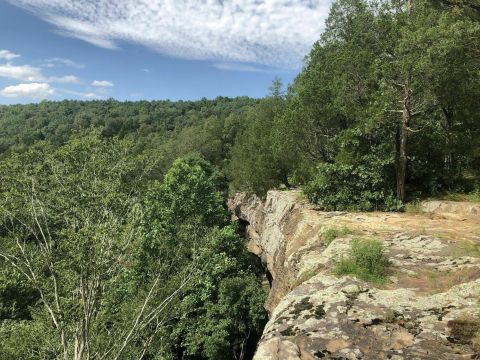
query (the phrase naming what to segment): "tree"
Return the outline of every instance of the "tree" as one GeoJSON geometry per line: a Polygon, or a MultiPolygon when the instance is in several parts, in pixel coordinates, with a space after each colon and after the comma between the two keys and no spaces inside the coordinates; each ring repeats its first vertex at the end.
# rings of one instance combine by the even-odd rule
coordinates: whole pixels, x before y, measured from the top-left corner
{"type": "Polygon", "coordinates": [[[289,186],[289,179],[290,157],[286,154],[280,152],[276,145],[278,132],[276,131],[278,118],[282,115],[284,107],[284,97],[281,89],[283,85],[277,77],[273,82],[270,89],[271,93],[257,105],[248,110],[244,120],[246,124],[243,131],[239,134],[231,150],[230,156],[231,158],[227,168],[228,175],[232,189],[252,191],[263,196],[270,189],[282,185],[289,186]]]}
{"type": "Polygon", "coordinates": [[[478,157],[475,153],[478,149],[478,139],[480,128],[479,110],[478,99],[480,95],[480,51],[480,22],[469,16],[462,11],[448,9],[434,10],[430,8],[427,19],[431,20],[417,38],[423,44],[429,42],[428,61],[426,65],[428,75],[430,80],[428,84],[432,89],[438,113],[439,131],[442,136],[442,154],[444,167],[443,172],[450,181],[446,184],[451,185],[456,180],[461,179],[466,169],[476,169],[478,162],[478,157]]]}
{"type": "Polygon", "coordinates": [[[236,234],[234,228],[230,226],[219,229],[212,229],[202,240],[202,245],[199,249],[197,255],[203,259],[202,273],[187,286],[183,296],[176,310],[178,321],[174,324],[173,337],[174,341],[179,342],[179,347],[185,349],[182,358],[190,359],[201,358],[215,360],[221,360],[227,358],[242,360],[254,347],[261,335],[261,330],[265,324],[267,318],[263,305],[267,294],[259,288],[259,281],[251,264],[242,239],[236,234]]]}
{"type": "Polygon", "coordinates": [[[458,131],[469,137],[476,127],[475,122],[477,103],[473,98],[478,94],[478,57],[473,50],[472,42],[478,42],[478,26],[471,20],[458,15],[454,12],[443,12],[431,7],[428,1],[418,0],[404,3],[392,20],[392,46],[386,49],[380,65],[384,86],[378,96],[383,101],[388,112],[402,114],[394,120],[397,124],[396,159],[397,199],[405,201],[407,180],[417,177],[424,172],[444,174],[442,183],[451,184],[461,176],[466,167],[461,157],[469,151],[461,146],[466,143],[472,144],[474,140],[457,142],[456,135],[458,131]],[[416,166],[413,161],[423,159],[423,166],[416,166]],[[444,144],[440,148],[435,148],[436,141],[444,144]],[[409,161],[413,173],[408,175],[409,161]]]}
{"type": "Polygon", "coordinates": [[[194,229],[201,232],[205,228],[225,225],[227,221],[227,212],[225,208],[222,190],[224,186],[222,176],[210,164],[197,154],[193,154],[176,160],[167,172],[162,183],[156,182],[151,185],[144,200],[145,216],[142,222],[146,232],[146,244],[152,241],[151,247],[158,241],[163,241],[167,239],[178,246],[178,236],[184,229],[188,232],[194,229]]]}
{"type": "Polygon", "coordinates": [[[183,268],[190,263],[196,263],[198,270],[187,286],[182,289],[182,294],[172,310],[168,326],[171,330],[169,343],[162,353],[185,359],[191,358],[222,359],[228,354],[239,359],[243,359],[252,341],[258,338],[266,318],[263,303],[265,299],[265,293],[259,289],[260,284],[242,239],[236,233],[234,227],[228,225],[222,190],[224,186],[219,175],[211,165],[198,155],[191,155],[176,160],[166,174],[163,183],[153,183],[146,196],[143,204],[145,215],[142,221],[142,232],[144,236],[140,266],[142,275],[147,279],[158,271],[158,264],[167,264],[168,273],[164,273],[161,277],[170,278],[175,277],[177,273],[183,273],[183,268]]]}
{"type": "Polygon", "coordinates": [[[326,29],[307,57],[305,66],[289,90],[286,103],[286,110],[280,120],[279,142],[283,149],[282,153],[295,154],[295,170],[299,175],[298,180],[303,184],[311,178],[317,163],[334,163],[342,150],[341,141],[342,133],[357,126],[365,127],[371,120],[374,95],[378,88],[378,81],[376,71],[376,62],[388,40],[389,33],[385,25],[376,15],[380,10],[374,4],[359,0],[341,0],[333,3],[326,24],[326,29]]]}
{"type": "Polygon", "coordinates": [[[431,0],[432,4],[448,7],[446,8],[458,7],[466,9],[473,10],[478,15],[480,15],[480,5],[474,0],[431,0]]]}
{"type": "MultiPolygon", "coordinates": [[[[141,189],[141,180],[150,166],[131,155],[132,143],[115,139],[103,140],[98,132],[80,135],[56,150],[46,143],[37,144],[24,154],[13,154],[1,163],[0,184],[0,256],[3,260],[1,272],[12,272],[38,295],[32,303],[31,320],[7,324],[8,329],[18,336],[27,333],[26,339],[37,339],[32,351],[50,358],[76,359],[105,358],[113,359],[139,357],[150,349],[153,337],[159,332],[166,317],[166,310],[195,271],[195,263],[187,264],[175,282],[161,282],[158,276],[145,283],[137,283],[134,258],[138,257],[141,241],[136,229],[141,216],[138,206],[138,193],[134,189],[141,189]]],[[[31,358],[30,348],[18,347],[15,356],[19,358],[31,358]]],[[[8,332],[0,331],[8,344],[8,332]]]]}
{"type": "MultiPolygon", "coordinates": [[[[305,184],[319,175],[316,169],[319,164],[327,163],[345,167],[364,167],[376,169],[384,180],[383,193],[390,193],[392,174],[398,199],[404,202],[408,191],[434,192],[456,183],[468,173],[477,173],[474,164],[478,164],[477,138],[478,88],[479,65],[478,48],[478,22],[462,10],[432,7],[427,0],[370,2],[361,0],[338,0],[332,5],[325,31],[308,56],[304,68],[290,88],[283,114],[276,123],[279,153],[292,154],[295,159],[289,175],[298,184],[305,184]]],[[[346,183],[354,190],[354,184],[346,183]]]]}

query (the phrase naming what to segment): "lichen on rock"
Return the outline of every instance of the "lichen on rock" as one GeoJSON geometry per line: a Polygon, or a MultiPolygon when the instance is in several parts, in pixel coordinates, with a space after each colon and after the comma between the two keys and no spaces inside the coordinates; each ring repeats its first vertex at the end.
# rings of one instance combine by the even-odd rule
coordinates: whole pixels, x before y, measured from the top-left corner
{"type": "Polygon", "coordinates": [[[426,205],[425,209],[432,209],[433,213],[411,214],[389,213],[363,213],[321,212],[301,200],[298,191],[270,191],[264,202],[257,197],[239,193],[228,203],[235,216],[245,223],[249,249],[261,258],[272,277],[270,293],[266,305],[270,317],[255,355],[255,360],[292,359],[455,359],[479,358],[471,341],[472,332],[459,332],[465,318],[476,325],[478,319],[478,302],[480,298],[480,258],[477,252],[457,251],[466,243],[480,245],[480,218],[472,206],[466,207],[438,204],[426,205]],[[390,261],[388,283],[375,286],[352,276],[337,276],[332,272],[337,258],[348,255],[351,241],[358,238],[380,240],[390,261]],[[346,226],[353,231],[338,237],[326,244],[321,237],[326,228],[346,226]],[[462,216],[449,216],[444,212],[453,208],[462,216]]]}

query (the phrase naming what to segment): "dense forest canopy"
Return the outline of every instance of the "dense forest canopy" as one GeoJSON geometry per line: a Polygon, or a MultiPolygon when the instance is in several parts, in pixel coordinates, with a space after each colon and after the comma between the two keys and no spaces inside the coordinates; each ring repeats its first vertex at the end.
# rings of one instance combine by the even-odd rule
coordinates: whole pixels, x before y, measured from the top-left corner
{"type": "Polygon", "coordinates": [[[437,195],[447,191],[477,191],[480,166],[480,35],[480,18],[473,1],[429,1],[425,0],[387,1],[339,0],[333,4],[324,32],[307,57],[305,65],[285,96],[274,96],[259,105],[259,115],[250,121],[232,150],[231,179],[240,188],[262,192],[271,185],[302,185],[310,199],[328,209],[401,209],[403,202],[419,196],[437,195]],[[246,171],[243,165],[247,163],[254,171],[246,171]],[[261,150],[260,143],[271,151],[261,150]]]}
{"type": "Polygon", "coordinates": [[[0,359],[242,359],[250,357],[266,320],[260,269],[247,253],[238,227],[230,222],[224,201],[234,191],[247,191],[263,196],[269,189],[300,187],[309,200],[327,210],[402,210],[405,202],[453,191],[480,198],[480,13],[477,2],[469,0],[338,0],[332,5],[326,28],[306,58],[303,69],[285,92],[280,80],[274,80],[268,96],[260,100],[245,97],[173,102],[64,101],[0,107],[0,359]]]}

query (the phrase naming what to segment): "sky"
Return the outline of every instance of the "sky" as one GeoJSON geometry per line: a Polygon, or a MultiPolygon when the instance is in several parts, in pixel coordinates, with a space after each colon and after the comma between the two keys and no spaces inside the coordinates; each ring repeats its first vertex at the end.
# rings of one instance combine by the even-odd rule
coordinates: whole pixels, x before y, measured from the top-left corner
{"type": "Polygon", "coordinates": [[[265,96],[273,79],[278,76],[285,85],[291,83],[302,67],[303,60],[321,33],[329,10],[331,0],[0,0],[0,104],[27,103],[47,100],[78,99],[82,100],[114,98],[120,100],[154,100],[158,99],[191,100],[221,96],[241,96],[260,97],[265,96]]]}

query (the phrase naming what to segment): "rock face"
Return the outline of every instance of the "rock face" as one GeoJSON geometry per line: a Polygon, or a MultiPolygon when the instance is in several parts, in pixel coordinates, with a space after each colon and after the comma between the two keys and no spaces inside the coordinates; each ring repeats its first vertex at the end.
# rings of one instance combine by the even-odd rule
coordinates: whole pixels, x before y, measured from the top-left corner
{"type": "Polygon", "coordinates": [[[267,268],[271,279],[271,288],[266,305],[270,318],[256,352],[255,360],[293,359],[479,359],[472,336],[480,327],[478,316],[480,295],[480,215],[471,210],[449,213],[448,206],[441,204],[430,205],[437,212],[417,214],[321,212],[300,200],[300,194],[294,191],[269,191],[265,202],[254,196],[238,194],[231,200],[229,206],[239,220],[245,225],[249,249],[260,257],[267,268]],[[386,255],[390,258],[389,282],[381,286],[375,286],[351,276],[338,277],[332,273],[335,259],[349,251],[351,241],[355,238],[383,240],[386,255]],[[340,236],[327,245],[322,234],[333,228],[344,228],[349,235],[340,236]]]}

